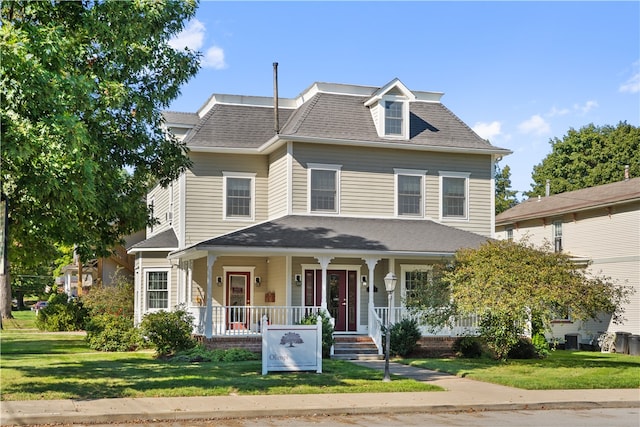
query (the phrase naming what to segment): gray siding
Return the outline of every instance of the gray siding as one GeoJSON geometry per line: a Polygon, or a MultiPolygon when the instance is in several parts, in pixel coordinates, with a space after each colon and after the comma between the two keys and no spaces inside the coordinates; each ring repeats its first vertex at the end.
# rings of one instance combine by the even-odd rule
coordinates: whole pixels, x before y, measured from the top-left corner
{"type": "Polygon", "coordinates": [[[268,168],[266,156],[253,155],[213,154],[191,153],[194,165],[186,175],[186,225],[185,236],[187,245],[254,224],[267,219],[268,205],[267,201],[268,193],[268,168]],[[254,220],[223,220],[223,172],[234,172],[255,173],[255,207],[254,220]]]}
{"type": "Polygon", "coordinates": [[[493,214],[491,207],[491,160],[489,155],[457,155],[453,154],[396,150],[304,144],[295,144],[293,155],[293,214],[304,214],[308,212],[307,163],[321,163],[341,165],[340,180],[340,214],[347,216],[393,217],[395,200],[394,175],[394,168],[427,170],[425,181],[425,211],[428,218],[439,221],[440,215],[440,184],[439,171],[445,171],[470,173],[469,184],[469,219],[462,221],[441,221],[448,225],[487,236],[492,236],[491,221],[493,214]]]}
{"type": "Polygon", "coordinates": [[[288,174],[286,145],[272,153],[269,157],[268,201],[268,218],[280,217],[287,214],[288,210],[287,202],[288,198],[288,174]]]}

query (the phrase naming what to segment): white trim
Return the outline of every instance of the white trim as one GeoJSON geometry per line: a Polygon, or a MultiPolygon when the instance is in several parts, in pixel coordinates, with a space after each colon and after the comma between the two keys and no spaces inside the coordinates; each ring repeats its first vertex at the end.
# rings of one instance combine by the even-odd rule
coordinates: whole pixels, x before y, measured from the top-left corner
{"type": "Polygon", "coordinates": [[[182,173],[179,179],[179,203],[178,201],[179,209],[179,227],[180,231],[178,236],[178,244],[179,248],[184,248],[186,244],[186,173],[182,173]]]}
{"type": "Polygon", "coordinates": [[[340,190],[341,186],[341,171],[342,165],[332,164],[311,163],[307,163],[307,211],[309,214],[332,215],[338,215],[340,212],[340,204],[341,194],[340,190]],[[312,210],[311,203],[311,175],[313,170],[326,170],[335,172],[335,209],[332,211],[320,210],[316,211],[312,210]]]}
{"type": "Polygon", "coordinates": [[[469,182],[471,173],[467,172],[447,171],[439,171],[439,196],[438,200],[439,212],[439,220],[442,222],[446,221],[461,222],[468,222],[470,217],[469,210],[469,182]],[[443,215],[443,178],[464,178],[465,192],[465,203],[464,207],[465,215],[462,217],[451,217],[443,215]]]}
{"type": "Polygon", "coordinates": [[[142,269],[142,304],[144,313],[157,312],[162,310],[166,310],[168,311],[172,309],[171,301],[172,293],[171,294],[172,286],[172,267],[147,267],[142,269]],[[163,308],[149,308],[148,299],[148,281],[147,274],[151,272],[163,272],[167,273],[167,307],[163,308]]]}
{"type": "Polygon", "coordinates": [[[292,215],[293,211],[293,163],[294,153],[293,142],[289,141],[287,144],[287,157],[286,161],[287,175],[287,182],[286,184],[287,188],[286,201],[287,205],[286,212],[287,215],[292,215]]]}
{"type": "Polygon", "coordinates": [[[222,210],[223,220],[244,221],[253,221],[255,217],[255,183],[256,173],[237,172],[229,171],[222,171],[223,178],[222,201],[222,210]],[[227,178],[250,179],[250,216],[227,216],[227,178]]]}
{"type": "Polygon", "coordinates": [[[251,287],[250,305],[254,305],[255,289],[255,266],[222,266],[223,274],[223,304],[227,305],[226,304],[227,298],[227,273],[249,273],[249,283],[246,285],[251,287]]]}
{"type": "Polygon", "coordinates": [[[428,170],[405,169],[400,168],[394,168],[394,193],[395,197],[394,208],[394,216],[402,218],[425,218],[426,193],[425,185],[426,183],[425,177],[428,170]],[[420,212],[417,214],[407,214],[399,215],[399,202],[398,181],[398,177],[401,176],[416,176],[420,177],[420,188],[421,192],[420,197],[420,212]]]}

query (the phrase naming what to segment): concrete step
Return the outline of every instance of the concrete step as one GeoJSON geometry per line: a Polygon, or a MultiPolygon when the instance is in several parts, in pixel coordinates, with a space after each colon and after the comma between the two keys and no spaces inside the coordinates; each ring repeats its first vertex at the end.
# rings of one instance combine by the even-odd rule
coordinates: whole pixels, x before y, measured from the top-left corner
{"type": "Polygon", "coordinates": [[[336,336],[334,344],[334,354],[331,358],[346,360],[379,360],[381,357],[375,344],[371,338],[367,336],[357,335],[346,335],[342,336],[336,336]]]}

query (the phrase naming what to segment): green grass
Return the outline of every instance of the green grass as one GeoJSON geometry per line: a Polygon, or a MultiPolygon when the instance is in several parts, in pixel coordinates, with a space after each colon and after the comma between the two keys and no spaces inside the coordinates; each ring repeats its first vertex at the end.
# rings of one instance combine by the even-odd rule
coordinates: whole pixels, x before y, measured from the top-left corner
{"type": "Polygon", "coordinates": [[[27,310],[22,310],[20,311],[12,311],[12,315],[14,316],[14,319],[3,319],[2,321],[3,331],[26,330],[37,330],[35,325],[36,315],[35,311],[27,310]]]}
{"type": "Polygon", "coordinates": [[[609,353],[556,350],[545,359],[525,360],[510,360],[504,363],[489,358],[475,359],[406,359],[399,362],[414,366],[454,374],[461,377],[530,390],[640,388],[640,356],[633,356],[609,353]]]}
{"type": "Polygon", "coordinates": [[[93,399],[98,398],[141,397],[198,396],[241,394],[299,394],[436,391],[442,388],[398,377],[391,382],[382,382],[383,373],[342,361],[323,360],[323,374],[303,372],[261,374],[261,361],[223,363],[172,363],[154,358],[153,352],[113,353],[92,351],[87,346],[82,335],[59,333],[26,333],[20,330],[4,330],[0,340],[2,357],[0,367],[2,382],[1,400],[93,399]]]}

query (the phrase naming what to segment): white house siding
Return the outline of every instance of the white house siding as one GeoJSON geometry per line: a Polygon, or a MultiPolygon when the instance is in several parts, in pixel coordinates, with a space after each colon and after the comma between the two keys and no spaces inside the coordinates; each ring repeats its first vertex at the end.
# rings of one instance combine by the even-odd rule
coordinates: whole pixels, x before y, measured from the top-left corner
{"type": "Polygon", "coordinates": [[[491,218],[494,214],[489,201],[491,197],[491,165],[490,156],[453,154],[353,147],[343,147],[307,144],[294,144],[293,183],[293,212],[299,214],[308,213],[307,167],[308,163],[341,165],[340,178],[340,214],[346,216],[379,217],[393,217],[395,204],[395,186],[394,168],[426,170],[425,186],[426,216],[438,222],[440,209],[439,172],[444,171],[469,173],[469,219],[462,221],[442,221],[447,225],[488,236],[492,235],[491,218]]]}
{"type": "Polygon", "coordinates": [[[190,153],[195,165],[186,173],[186,199],[185,203],[186,223],[185,237],[187,245],[191,244],[248,226],[267,219],[268,206],[267,202],[268,194],[268,171],[267,156],[257,155],[249,155],[190,153]],[[254,220],[223,220],[223,172],[236,172],[255,173],[255,209],[254,220]]]}
{"type": "MultiPolygon", "coordinates": [[[[553,237],[553,221],[563,220],[562,240],[563,252],[575,257],[588,259],[593,262],[589,268],[593,274],[610,278],[619,284],[634,289],[630,303],[625,305],[625,324],[619,325],[611,323],[608,316],[602,317],[601,321],[591,321],[583,323],[554,323],[552,336],[562,339],[566,333],[579,333],[582,340],[587,340],[598,332],[607,331],[611,332],[622,331],[640,334],[640,203],[636,202],[611,207],[594,209],[561,215],[552,215],[547,218],[541,218],[518,222],[514,227],[513,236],[516,241],[527,235],[530,242],[539,246],[546,241],[551,242],[553,237]]],[[[497,237],[506,238],[506,226],[499,226],[497,237]]]]}
{"type": "Polygon", "coordinates": [[[268,203],[268,218],[274,218],[279,217],[287,214],[288,210],[287,201],[288,181],[287,154],[285,145],[269,156],[268,203]]]}

